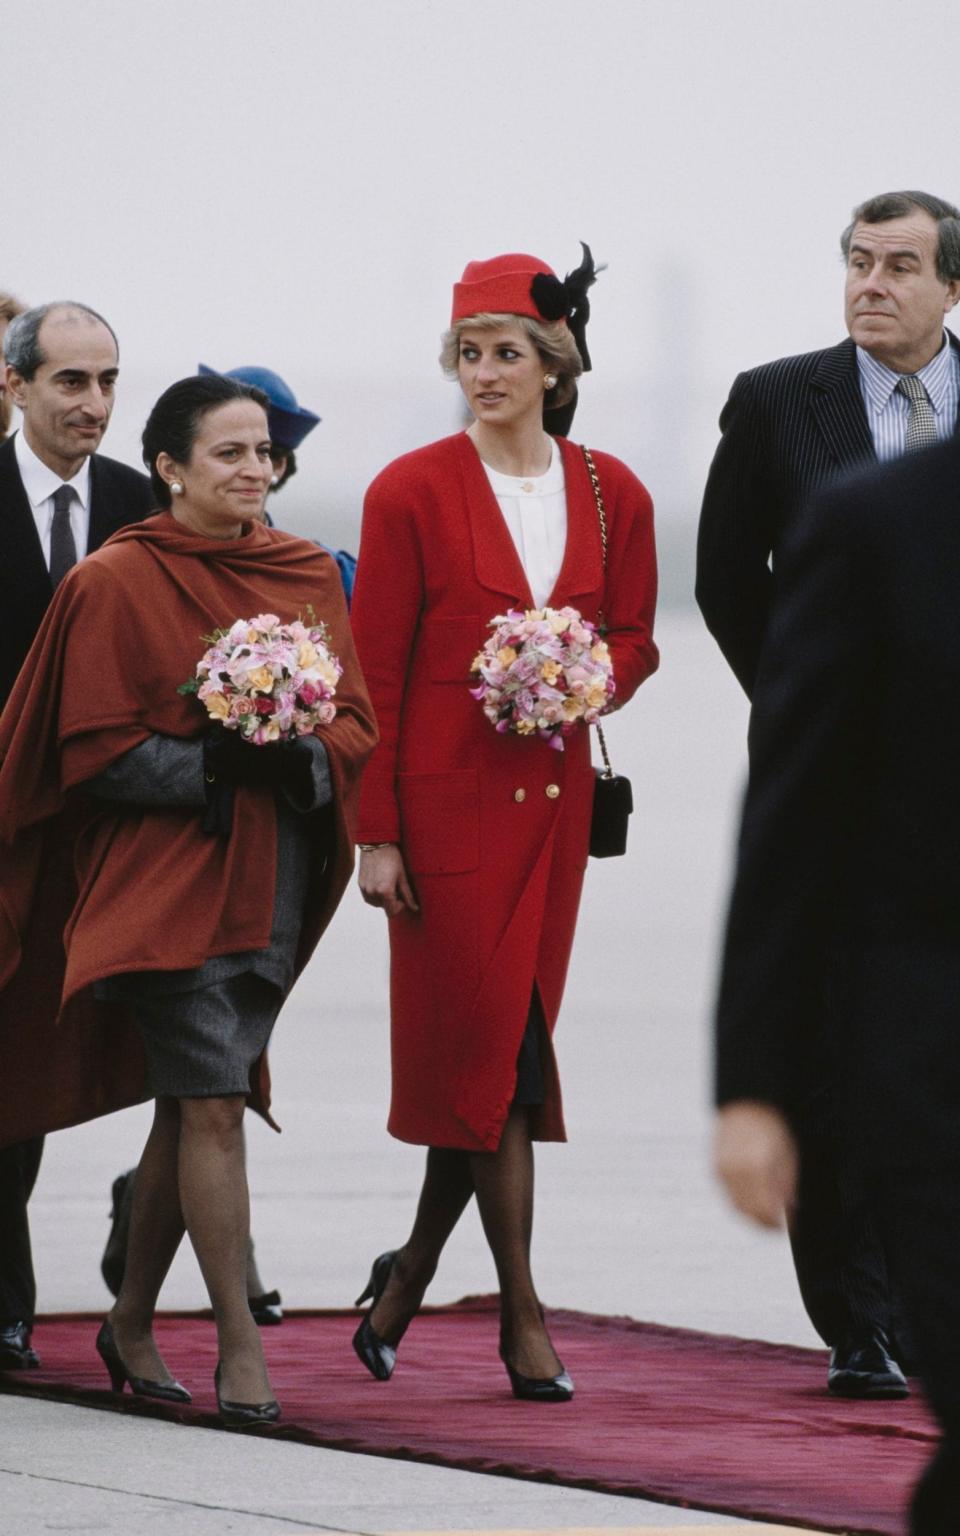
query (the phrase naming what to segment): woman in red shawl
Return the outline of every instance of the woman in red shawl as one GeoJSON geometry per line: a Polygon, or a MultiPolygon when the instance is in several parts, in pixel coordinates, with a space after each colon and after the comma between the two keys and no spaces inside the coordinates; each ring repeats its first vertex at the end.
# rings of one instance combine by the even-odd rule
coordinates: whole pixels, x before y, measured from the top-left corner
{"type": "Polygon", "coordinates": [[[158,401],[144,431],[144,455],[162,512],[122,533],[70,572],[59,588],[0,723],[0,1038],[16,1043],[17,1075],[0,1086],[5,1138],[69,1124],[144,1097],[144,1086],[156,1099],[155,1120],[138,1169],[123,1288],[96,1341],[115,1388],[176,1401],[190,1398],[165,1368],[151,1326],[158,1294],[186,1226],[210,1294],[218,1335],[217,1393],[224,1422],[238,1427],[279,1417],[244,1287],[249,1210],[241,1122],[248,1096],[265,1111],[269,1096],[264,1052],[279,1008],[340,899],[352,866],[352,825],[360,770],[377,737],[355,655],[337,568],[326,552],[258,521],[272,472],[264,395],[233,379],[197,377],[173,385],[158,401]],[[343,671],[335,689],[336,716],[312,735],[255,745],[207,717],[196,698],[177,689],[192,677],[211,633],[260,614],[325,623],[343,671]]]}
{"type": "Polygon", "coordinates": [[[499,734],[469,689],[470,668],[495,616],[510,610],[574,607],[593,623],[602,615],[620,705],[658,665],[652,634],[656,576],[650,497],[626,465],[605,454],[595,454],[610,539],[605,571],[599,512],[583,450],[543,430],[572,399],[585,357],[586,290],[596,274],[586,247],[584,265],[561,283],[542,260],[519,254],[470,264],[454,290],[452,319],[440,361],[458,379],[475,420],[466,431],[396,460],[376,479],[367,494],[352,620],[382,739],[364,778],[359,822],[361,891],[390,918],[393,1089],[389,1128],[400,1139],[430,1147],[414,1229],[404,1245],[377,1258],[365,1293],[374,1303],[355,1334],[355,1349],[372,1374],[384,1380],[459,1216],[474,1193],[501,1284],[501,1356],[517,1397],[564,1402],[574,1391],[548,1336],[530,1270],[534,1139],[565,1139],[553,1034],[564,986],[587,855],[594,781],[587,730],[579,724],[560,753],[536,735],[499,734]]]}

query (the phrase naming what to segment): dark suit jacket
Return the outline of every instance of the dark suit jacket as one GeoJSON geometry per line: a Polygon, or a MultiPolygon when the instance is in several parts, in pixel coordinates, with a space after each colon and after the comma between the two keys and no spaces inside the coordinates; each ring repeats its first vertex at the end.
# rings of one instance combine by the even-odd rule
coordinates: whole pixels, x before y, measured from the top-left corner
{"type": "Polygon", "coordinates": [[[859,1104],[870,1111],[858,1129],[875,1158],[910,1162],[960,1154],[960,441],[953,440],[832,488],[809,506],[781,544],[770,623],[758,670],[750,727],[751,768],[724,959],[718,1013],[718,1098],[755,1098],[792,1107],[812,1026],[805,981],[820,990],[853,1113],[859,1104]]]}
{"type": "MultiPolygon", "coordinates": [[[[781,540],[809,496],[851,469],[877,462],[860,388],[854,343],[849,339],[832,348],[772,362],[737,376],[720,419],[722,435],[706,485],[698,538],[696,597],[707,624],[748,696],[752,695],[759,654],[770,610],[771,588],[770,556],[776,559],[781,540]]],[[[948,333],[951,344],[958,348],[957,339],[948,333]]]]}
{"type": "MultiPolygon", "coordinates": [[[[22,484],[12,438],[0,446],[0,708],[8,696],[49,603],[53,591],[33,516],[22,484]]],[[[141,519],[155,509],[155,499],[148,477],[121,463],[98,454],[91,458],[91,508],[87,554],[96,549],[113,533],[126,524],[141,519]]]]}

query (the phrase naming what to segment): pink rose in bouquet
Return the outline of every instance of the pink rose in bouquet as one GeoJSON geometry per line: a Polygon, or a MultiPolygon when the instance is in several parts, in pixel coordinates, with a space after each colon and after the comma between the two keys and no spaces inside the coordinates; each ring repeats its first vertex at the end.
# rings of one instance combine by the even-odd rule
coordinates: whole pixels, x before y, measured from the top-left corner
{"type": "Polygon", "coordinates": [[[608,647],[594,625],[573,608],[546,609],[512,610],[491,620],[491,634],[472,664],[471,675],[476,684],[470,690],[497,731],[539,736],[557,750],[563,750],[564,740],[580,723],[593,724],[612,701],[615,687],[608,647]]]}
{"type": "Polygon", "coordinates": [[[329,632],[309,611],[310,624],[297,620],[284,625],[274,614],[260,614],[248,620],[240,620],[208,637],[210,644],[197,664],[195,675],[177,691],[196,695],[209,717],[256,745],[318,733],[335,718],[337,705],[333,702],[342,667],[329,645],[329,632]]]}

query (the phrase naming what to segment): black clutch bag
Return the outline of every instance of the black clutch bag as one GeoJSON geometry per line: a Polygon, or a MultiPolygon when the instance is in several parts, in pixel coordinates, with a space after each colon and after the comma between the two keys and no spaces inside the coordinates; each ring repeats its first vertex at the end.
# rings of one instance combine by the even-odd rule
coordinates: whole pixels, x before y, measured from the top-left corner
{"type": "Polygon", "coordinates": [[[595,773],[589,848],[590,855],[597,858],[622,856],[626,850],[629,817],[633,810],[632,783],[624,776],[609,774],[598,769],[595,773]]]}

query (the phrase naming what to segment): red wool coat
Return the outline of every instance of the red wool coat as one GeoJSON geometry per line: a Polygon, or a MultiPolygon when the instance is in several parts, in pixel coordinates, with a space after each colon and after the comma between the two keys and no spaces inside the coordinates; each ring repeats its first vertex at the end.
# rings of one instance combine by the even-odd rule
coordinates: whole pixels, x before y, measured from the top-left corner
{"type": "MultiPolygon", "coordinates": [[[[420,914],[402,913],[390,922],[393,1095],[388,1129],[404,1141],[472,1150],[496,1150],[514,1091],[516,1059],[535,983],[552,1037],[565,982],[586,862],[594,777],[586,728],[571,735],[562,754],[537,738],[497,734],[468,690],[468,671],[495,614],[534,605],[524,572],[473,442],[462,433],[402,457],[381,473],[367,493],[352,617],[355,639],[381,734],[361,787],[358,840],[399,842],[420,903],[420,914]]],[[[604,584],[599,523],[591,484],[580,448],[562,439],[569,527],[564,558],[550,606],[574,605],[589,620],[603,607],[620,705],[659,663],[652,635],[656,582],[651,500],[627,466],[606,454],[595,454],[608,519],[610,556],[604,584]]],[[[545,1064],[546,1100],[533,1121],[539,1139],[565,1140],[558,1075],[552,1049],[545,1064]]]]}

